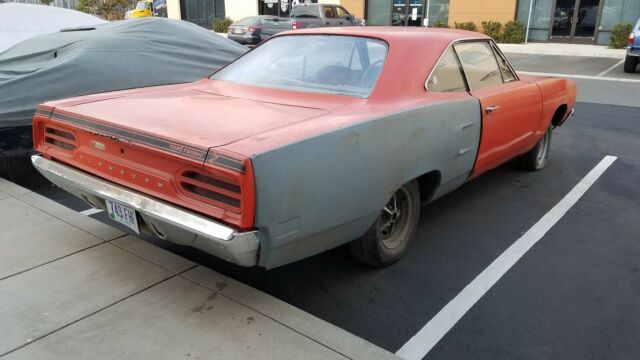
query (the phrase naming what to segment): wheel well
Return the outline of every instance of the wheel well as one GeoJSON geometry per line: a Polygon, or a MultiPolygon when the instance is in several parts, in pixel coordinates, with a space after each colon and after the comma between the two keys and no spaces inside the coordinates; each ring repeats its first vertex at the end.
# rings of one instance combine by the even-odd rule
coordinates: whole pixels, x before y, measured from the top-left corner
{"type": "Polygon", "coordinates": [[[420,192],[421,201],[423,204],[428,202],[431,199],[440,183],[441,175],[439,171],[432,171],[422,175],[415,180],[417,180],[420,192]]]}
{"type": "Polygon", "coordinates": [[[561,123],[563,119],[567,112],[567,106],[568,105],[564,104],[557,109],[552,118],[551,123],[554,127],[561,123]]]}

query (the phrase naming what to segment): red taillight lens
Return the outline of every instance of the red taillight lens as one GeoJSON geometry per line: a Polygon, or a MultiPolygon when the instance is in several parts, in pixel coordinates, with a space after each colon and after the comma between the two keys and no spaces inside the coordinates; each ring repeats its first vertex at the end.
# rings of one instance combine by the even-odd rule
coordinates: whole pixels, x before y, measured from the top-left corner
{"type": "Polygon", "coordinates": [[[635,33],[631,33],[629,39],[629,44],[633,44],[635,39],[635,33]]]}
{"type": "Polygon", "coordinates": [[[75,135],[72,132],[51,126],[52,125],[46,125],[44,133],[44,142],[56,148],[71,151],[75,150],[77,146],[77,143],[75,135]]]}
{"type": "Polygon", "coordinates": [[[300,25],[300,23],[298,22],[293,22],[292,25],[292,29],[295,30],[299,29],[300,25]]]}
{"type": "Polygon", "coordinates": [[[255,195],[253,172],[250,160],[233,153],[215,151],[211,150],[208,154],[204,164],[204,169],[189,168],[182,171],[177,175],[177,180],[184,194],[202,203],[226,210],[220,220],[234,224],[243,229],[253,228],[255,195]]]}

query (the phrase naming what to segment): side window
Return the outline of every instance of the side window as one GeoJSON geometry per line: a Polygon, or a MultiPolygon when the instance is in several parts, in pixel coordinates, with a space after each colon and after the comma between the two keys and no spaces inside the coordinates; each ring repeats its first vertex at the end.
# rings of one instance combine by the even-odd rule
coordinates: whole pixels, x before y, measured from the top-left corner
{"type": "Polygon", "coordinates": [[[334,8],[331,6],[324,6],[324,17],[328,19],[337,17],[335,15],[334,8]]]}
{"type": "Polygon", "coordinates": [[[343,8],[339,6],[336,7],[337,17],[340,18],[345,18],[349,13],[343,8]]]}
{"type": "Polygon", "coordinates": [[[517,78],[509,66],[509,64],[505,57],[494,47],[496,46],[492,46],[493,49],[501,72],[502,74],[503,80],[504,82],[508,82],[516,80],[517,78]]]}
{"type": "Polygon", "coordinates": [[[469,83],[471,90],[476,90],[492,86],[498,85],[503,83],[501,73],[497,62],[490,45],[488,41],[478,41],[476,42],[467,42],[454,45],[469,83]]]}
{"type": "Polygon", "coordinates": [[[464,78],[456,55],[451,47],[444,54],[432,73],[427,82],[427,90],[434,92],[465,92],[467,91],[464,78]]]}

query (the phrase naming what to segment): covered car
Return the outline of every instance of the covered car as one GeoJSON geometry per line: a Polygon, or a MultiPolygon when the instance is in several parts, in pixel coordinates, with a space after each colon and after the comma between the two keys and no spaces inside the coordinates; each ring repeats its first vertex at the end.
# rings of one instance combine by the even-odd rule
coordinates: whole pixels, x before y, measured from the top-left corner
{"type": "Polygon", "coordinates": [[[50,6],[29,4],[9,3],[0,3],[0,53],[14,45],[22,41],[35,36],[48,33],[57,32],[61,29],[97,25],[107,23],[107,21],[92,15],[73,10],[50,6]]]}
{"type": "Polygon", "coordinates": [[[159,18],[146,18],[108,23],[87,28],[79,28],[38,36],[24,41],[0,54],[0,158],[28,154],[31,149],[31,122],[37,104],[57,99],[116,90],[195,81],[206,77],[247,51],[245,47],[188,22],[159,18]]]}

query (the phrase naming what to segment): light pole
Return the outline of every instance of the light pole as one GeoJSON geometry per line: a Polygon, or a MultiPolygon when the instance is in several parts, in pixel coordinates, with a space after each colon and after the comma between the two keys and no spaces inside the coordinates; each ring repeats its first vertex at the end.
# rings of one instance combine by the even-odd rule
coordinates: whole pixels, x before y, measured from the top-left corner
{"type": "Polygon", "coordinates": [[[528,42],[530,26],[531,16],[532,14],[533,4],[535,0],[530,0],[529,12],[528,14],[527,27],[525,37],[525,44],[529,43],[528,42]]]}
{"type": "Polygon", "coordinates": [[[432,0],[427,0],[426,11],[425,22],[426,22],[425,26],[428,27],[429,25],[429,19],[430,1],[432,0]]]}

